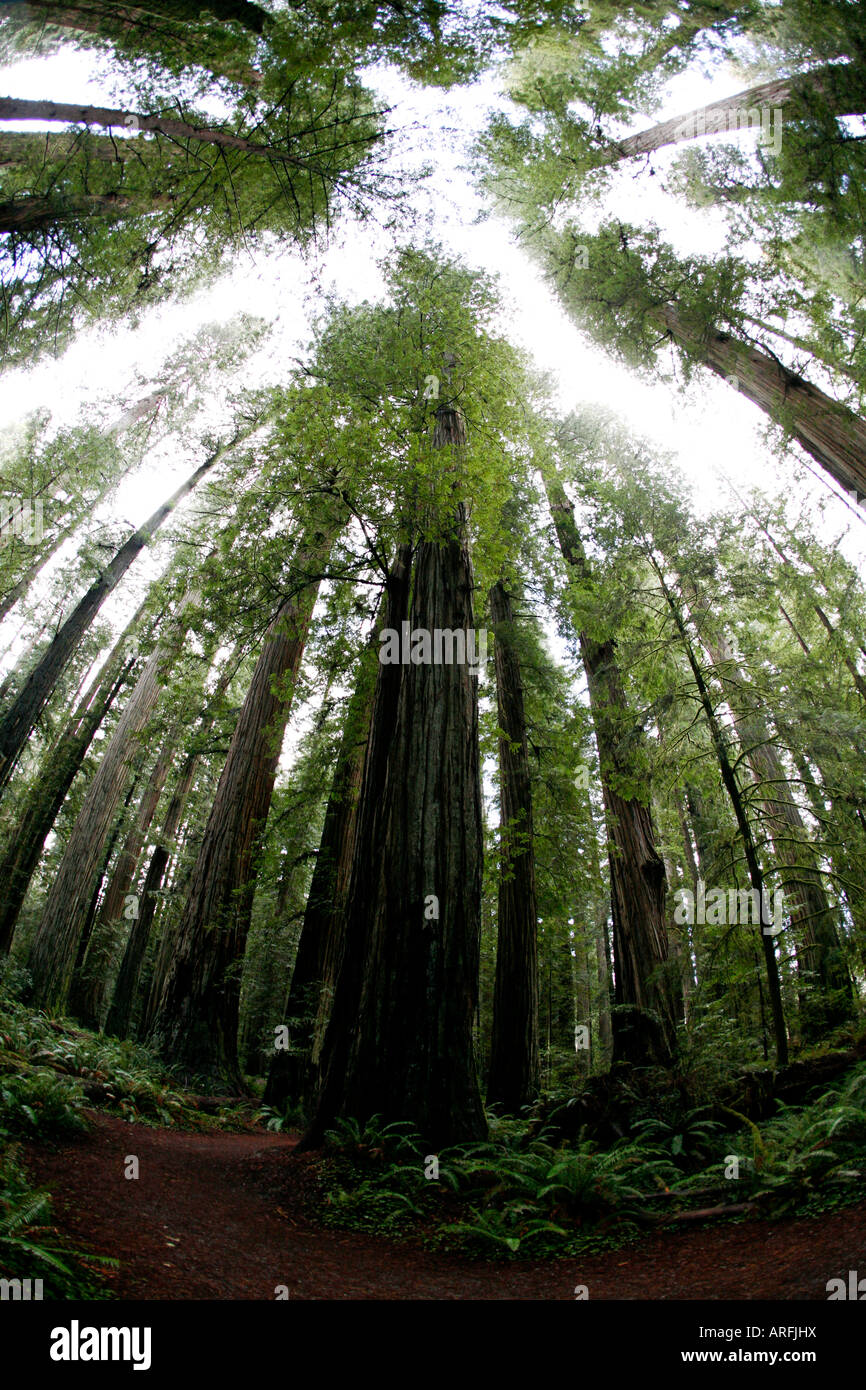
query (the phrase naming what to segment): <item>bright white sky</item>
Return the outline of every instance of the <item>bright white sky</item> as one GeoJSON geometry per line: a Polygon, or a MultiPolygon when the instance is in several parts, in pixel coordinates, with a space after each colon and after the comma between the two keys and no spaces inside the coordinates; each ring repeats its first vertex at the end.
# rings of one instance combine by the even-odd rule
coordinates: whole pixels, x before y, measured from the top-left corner
{"type": "MultiPolygon", "coordinates": [[[[489,106],[501,103],[493,78],[450,94],[414,87],[394,72],[377,70],[368,79],[393,111],[390,124],[408,133],[402,139],[411,165],[433,158],[436,172],[417,201],[430,233],[471,264],[500,276],[507,306],[504,328],[554,379],[563,411],[591,402],[612,407],[629,426],[674,454],[700,508],[724,505],[731,498],[721,475],[726,473],[738,487],[762,486],[768,493],[811,499],[810,513],[829,495],[827,486],[813,478],[795,482],[789,465],[781,470],[760,442],[766,417],[721,381],[704,373],[685,395],[663,385],[646,382],[613,361],[571,325],[501,220],[477,220],[482,208],[464,166],[469,140],[483,126],[489,106]]],[[[288,360],[303,348],[322,285],[351,300],[380,295],[382,288],[375,262],[389,244],[366,227],[345,227],[331,249],[306,265],[296,253],[240,254],[232,273],[193,299],[149,311],[138,327],[89,334],[75,343],[63,357],[0,377],[0,428],[8,438],[34,409],[49,407],[60,424],[94,403],[129,391],[128,404],[136,400],[135,377],[157,378],[164,359],[200,326],[244,311],[267,320],[274,333],[261,354],[249,362],[235,383],[240,386],[278,380],[288,360]]],[[[606,206],[629,220],[655,220],[680,252],[712,253],[724,240],[717,213],[690,210],[666,195],[642,167],[626,167],[606,206]]],[[[0,90],[4,95],[114,104],[117,95],[92,55],[66,50],[58,55],[22,62],[0,71],[0,90]]],[[[138,525],[201,458],[193,454],[159,450],[119,491],[110,513],[138,525]]],[[[635,125],[635,129],[742,89],[742,76],[723,68],[709,81],[699,73],[685,73],[673,83],[662,111],[635,125]]],[[[826,539],[838,539],[850,559],[866,563],[866,526],[841,502],[830,501],[820,533],[826,539]]],[[[104,616],[116,619],[132,610],[129,584],[106,605],[104,616]]],[[[13,617],[0,630],[0,650],[12,643],[7,662],[18,654],[13,617]]],[[[142,583],[154,558],[139,560],[134,571],[142,583]]],[[[654,157],[656,170],[663,170],[667,156],[654,157]]]]}

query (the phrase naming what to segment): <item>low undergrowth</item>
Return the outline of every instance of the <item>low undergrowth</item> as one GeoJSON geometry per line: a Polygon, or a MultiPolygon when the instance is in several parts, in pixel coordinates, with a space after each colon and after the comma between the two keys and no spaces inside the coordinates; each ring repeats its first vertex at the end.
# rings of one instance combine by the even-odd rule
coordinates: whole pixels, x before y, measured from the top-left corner
{"type": "Polygon", "coordinates": [[[860,1064],[801,1108],[778,1105],[776,1115],[759,1124],[730,1109],[720,1121],[717,1107],[667,1109],[665,1115],[635,1120],[630,1132],[606,1147],[580,1135],[569,1143],[538,1127],[532,1112],[517,1121],[491,1116],[489,1141],[427,1153],[409,1125],[341,1120],[327,1135],[317,1216],[324,1224],[419,1241],[429,1248],[458,1250],[469,1256],[510,1258],[583,1255],[633,1242],[653,1229],[701,1220],[814,1215],[862,1200],[866,1163],[866,1064],[860,1064]]]}

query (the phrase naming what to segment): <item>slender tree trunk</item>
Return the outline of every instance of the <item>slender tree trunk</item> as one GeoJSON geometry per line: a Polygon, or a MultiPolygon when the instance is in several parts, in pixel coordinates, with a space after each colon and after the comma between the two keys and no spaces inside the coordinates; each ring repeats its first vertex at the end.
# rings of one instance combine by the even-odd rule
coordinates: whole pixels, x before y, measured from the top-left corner
{"type": "Polygon", "coordinates": [[[50,542],[40,550],[33,562],[24,573],[0,599],[0,622],[2,622],[21,597],[26,593],[31,583],[60,548],[76,531],[80,519],[77,517],[58,533],[50,542]]]}
{"type": "Polygon", "coordinates": [[[345,521],[345,508],[331,498],[329,515],[307,527],[293,556],[291,588],[271,624],[238,721],[191,878],[187,900],[171,956],[160,978],[153,979],[154,1022],[150,1041],[166,1056],[192,1074],[219,1076],[237,1091],[244,1090],[236,1056],[240,977],[252,907],[255,854],[266,825],[283,738],[321,576],[336,538],[345,521]]]}
{"type": "MultiPolygon", "coordinates": [[[[813,597],[812,606],[821,624],[830,637],[838,640],[843,663],[851,676],[856,689],[862,698],[866,699],[866,684],[855,663],[844,648],[844,637],[834,625],[821,605],[813,597]]],[[[792,573],[796,572],[790,558],[755,512],[750,510],[749,513],[782,561],[784,566],[792,573]]],[[[811,655],[809,648],[780,601],[779,606],[784,617],[807,657],[811,655]]]]}
{"type": "Polygon", "coordinates": [[[170,846],[177,829],[193,783],[199,759],[197,755],[191,755],[186,758],[166,813],[159,840],[151,857],[141,893],[138,916],[134,919],[115,985],[114,995],[105,1026],[105,1032],[120,1037],[128,1037],[130,1020],[135,993],[149,940],[159,893],[161,889],[171,854],[170,846]]]}
{"type": "Polygon", "coordinates": [[[817,100],[823,109],[837,116],[862,114],[866,109],[866,74],[856,65],[832,63],[814,69],[807,73],[772,79],[654,125],[615,143],[605,154],[601,162],[607,164],[653,152],[663,147],[688,141],[704,135],[722,134],[748,125],[750,116],[756,109],[781,108],[778,119],[801,120],[805,111],[817,100]]]}
{"type": "Polygon", "coordinates": [[[57,224],[103,218],[119,217],[131,211],[147,211],[166,204],[161,198],[133,199],[120,193],[52,197],[37,195],[27,195],[0,203],[0,233],[47,231],[57,224]]]}
{"type": "Polygon", "coordinates": [[[133,661],[122,662],[122,654],[139,620],[139,612],[121,636],[103,668],[94,680],[57,743],[46,755],[31,788],[21,817],[0,863],[0,882],[6,886],[0,907],[0,955],[9,951],[17,921],[46,839],[60,811],[95,734],[128,678],[133,661]]]}
{"type": "Polygon", "coordinates": [[[160,115],[147,115],[119,108],[100,107],[89,105],[17,98],[0,97],[0,120],[33,121],[65,121],[79,124],[161,134],[172,140],[185,140],[238,150],[250,155],[258,155],[270,161],[306,169],[312,167],[310,158],[293,156],[276,146],[263,145],[228,130],[194,126],[187,122],[160,115]]]}
{"type": "MultiPolygon", "coordinates": [[[[145,727],[160,695],[159,670],[169,644],[162,640],[152,653],[127,703],[88,790],[45,905],[42,918],[31,945],[30,960],[35,1001],[40,1007],[60,1011],[65,1006],[86,918],[87,906],[98,870],[102,849],[128,774],[138,736],[145,727]]],[[[176,633],[169,651],[178,640],[176,633]]]]}
{"type": "MultiPolygon", "coordinates": [[[[167,809],[158,840],[150,860],[141,893],[138,916],[134,919],[115,985],[112,1003],[106,1020],[105,1031],[120,1037],[128,1035],[133,1004],[150,938],[158,900],[171,856],[171,848],[179,829],[200,762],[200,753],[191,751],[185,758],[167,809]]],[[[196,742],[200,744],[210,731],[216,717],[216,706],[223,696],[236,669],[234,656],[226,664],[195,736],[196,742]]]]}
{"type": "Polygon", "coordinates": [[[539,1080],[537,907],[536,903],[532,803],[520,660],[514,645],[514,617],[510,594],[500,580],[490,591],[490,614],[494,626],[497,705],[499,732],[500,834],[500,873],[498,895],[496,969],[487,1103],[501,1105],[508,1114],[515,1114],[538,1097],[539,1080]]]}
{"type": "MultiPolygon", "coordinates": [[[[272,1054],[264,1097],[265,1103],[281,1109],[290,1098],[308,1105],[316,1096],[320,1083],[321,1053],[344,945],[345,907],[351,872],[360,795],[376,690],[376,657],[362,659],[339,750],[310,888],[283,1018],[300,1021],[292,1031],[292,1051],[278,1050],[272,1054]]],[[[377,649],[379,626],[391,626],[390,615],[398,625],[401,618],[389,614],[387,604],[382,605],[371,638],[377,649]]],[[[398,563],[405,573],[411,556],[405,551],[398,563]]]]}
{"type": "MultiPolygon", "coordinates": [[[[671,1065],[675,1054],[678,1009],[665,913],[666,889],[664,866],[657,849],[650,809],[636,798],[623,796],[615,785],[624,771],[621,726],[627,703],[618,667],[614,640],[598,642],[580,632],[579,636],[599,754],[608,833],[613,928],[615,1003],[613,1022],[614,1060],[671,1065]]],[[[588,566],[570,505],[560,482],[552,477],[547,483],[548,500],[563,558],[585,578],[588,566]]]]}
{"type": "Polygon", "coordinates": [[[135,916],[126,916],[130,906],[126,902],[134,882],[146,836],[156,812],[179,731],[176,725],[165,742],[152,769],[138,808],[134,823],[128,833],[111,875],[95,925],[95,937],[99,943],[101,960],[94,961],[90,950],[73,982],[70,994],[70,1011],[87,1027],[99,1029],[102,1022],[108,985],[112,951],[124,921],[135,921],[135,916]]]}
{"type": "Polygon", "coordinates": [[[854,1008],[852,987],[813,846],[791,792],[786,775],[766,723],[757,711],[745,708],[746,680],[723,633],[713,632],[702,609],[697,624],[736,719],[738,737],[761,790],[761,801],[771,834],[776,860],[783,867],[782,879],[790,904],[792,925],[800,933],[802,962],[814,982],[801,991],[801,1029],[805,1037],[820,1038],[830,1029],[852,1020],[854,1008]]]}
{"type": "MultiPolygon", "coordinates": [[[[691,669],[720,769],[723,784],[731,801],[740,834],[750,882],[762,907],[758,917],[763,918],[764,890],[765,886],[752,831],[721,728],[715,714],[712,702],[681,613],[658,565],[651,559],[652,564],[691,669]]],[[[778,1066],[786,1065],[788,1059],[788,1044],[774,939],[764,931],[764,923],[759,921],[767,978],[778,1066]]]]}
{"type": "Polygon", "coordinates": [[[30,674],[22,689],[0,722],[0,789],[5,785],[35,725],[82,638],[93,622],[106,598],[116,587],[134,561],[169,515],[224,455],[230,444],[216,449],[185,482],[120,548],[106,569],[78,603],[30,674]]]}
{"type": "Polygon", "coordinates": [[[845,489],[866,494],[866,421],[788,368],[764,350],[712,328],[702,334],[687,325],[673,306],[667,305],[653,311],[653,316],[678,344],[767,413],[845,489]]]}
{"type": "MultiPolygon", "coordinates": [[[[476,685],[468,665],[427,663],[381,668],[364,788],[364,820],[357,840],[347,909],[346,948],[327,1037],[325,1078],[316,1116],[303,1144],[314,1145],[337,1115],[410,1121],[433,1148],[486,1137],[486,1123],[475,1069],[473,1025],[478,990],[482,856],[483,852],[476,685]],[[377,782],[381,756],[385,757],[382,798],[372,807],[368,799],[377,782]],[[393,731],[387,728],[394,688],[394,672],[400,676],[393,731]]],[[[410,628],[471,630],[473,581],[461,506],[452,539],[442,544],[424,540],[415,552],[410,628]]]]}

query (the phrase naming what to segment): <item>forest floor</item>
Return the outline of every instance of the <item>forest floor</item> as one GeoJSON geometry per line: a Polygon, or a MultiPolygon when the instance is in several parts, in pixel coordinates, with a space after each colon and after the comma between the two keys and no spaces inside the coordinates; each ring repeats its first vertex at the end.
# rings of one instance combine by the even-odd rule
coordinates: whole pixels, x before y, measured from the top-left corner
{"type": "Polygon", "coordinates": [[[587,1286],[589,1299],[749,1299],[826,1300],[826,1281],[866,1265],[866,1203],[817,1217],[745,1222],[655,1233],[639,1245],[572,1260],[473,1261],[370,1235],[321,1227],[310,1217],[307,1197],[316,1179],[317,1154],[291,1156],[296,1139],[263,1131],[198,1133],[136,1125],[99,1113],[89,1134],[55,1146],[24,1145],[32,1178],[53,1193],[55,1226],[80,1249],[117,1258],[121,1266],[104,1274],[105,1285],[120,1299],[274,1299],[277,1285],[286,1285],[290,1299],[574,1300],[576,1284],[587,1286]],[[123,1176],[129,1155],[139,1159],[138,1179],[123,1176]]]}

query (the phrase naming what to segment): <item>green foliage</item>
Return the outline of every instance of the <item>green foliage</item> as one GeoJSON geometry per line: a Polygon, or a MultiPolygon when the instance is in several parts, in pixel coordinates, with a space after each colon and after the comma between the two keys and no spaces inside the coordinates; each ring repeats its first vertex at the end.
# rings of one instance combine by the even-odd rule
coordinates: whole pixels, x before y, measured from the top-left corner
{"type": "Polygon", "coordinates": [[[180,1089],[153,1056],[136,1044],[85,1031],[68,1022],[54,1020],[15,1001],[9,994],[26,979],[18,971],[9,971],[0,987],[0,1131],[16,1136],[55,1139],[85,1131],[89,1126],[82,1110],[96,1105],[133,1122],[201,1129],[238,1121],[229,1111],[214,1118],[199,1109],[194,1099],[180,1089]]]}
{"type": "Polygon", "coordinates": [[[4,1278],[41,1279],[43,1283],[43,1297],[50,1299],[101,1299],[111,1297],[111,1293],[102,1286],[98,1278],[98,1269],[118,1267],[118,1260],[87,1254],[69,1248],[68,1243],[59,1238],[50,1223],[51,1201],[47,1193],[33,1189],[22,1168],[15,1148],[10,1148],[0,1155],[0,1273],[4,1278]]]}

